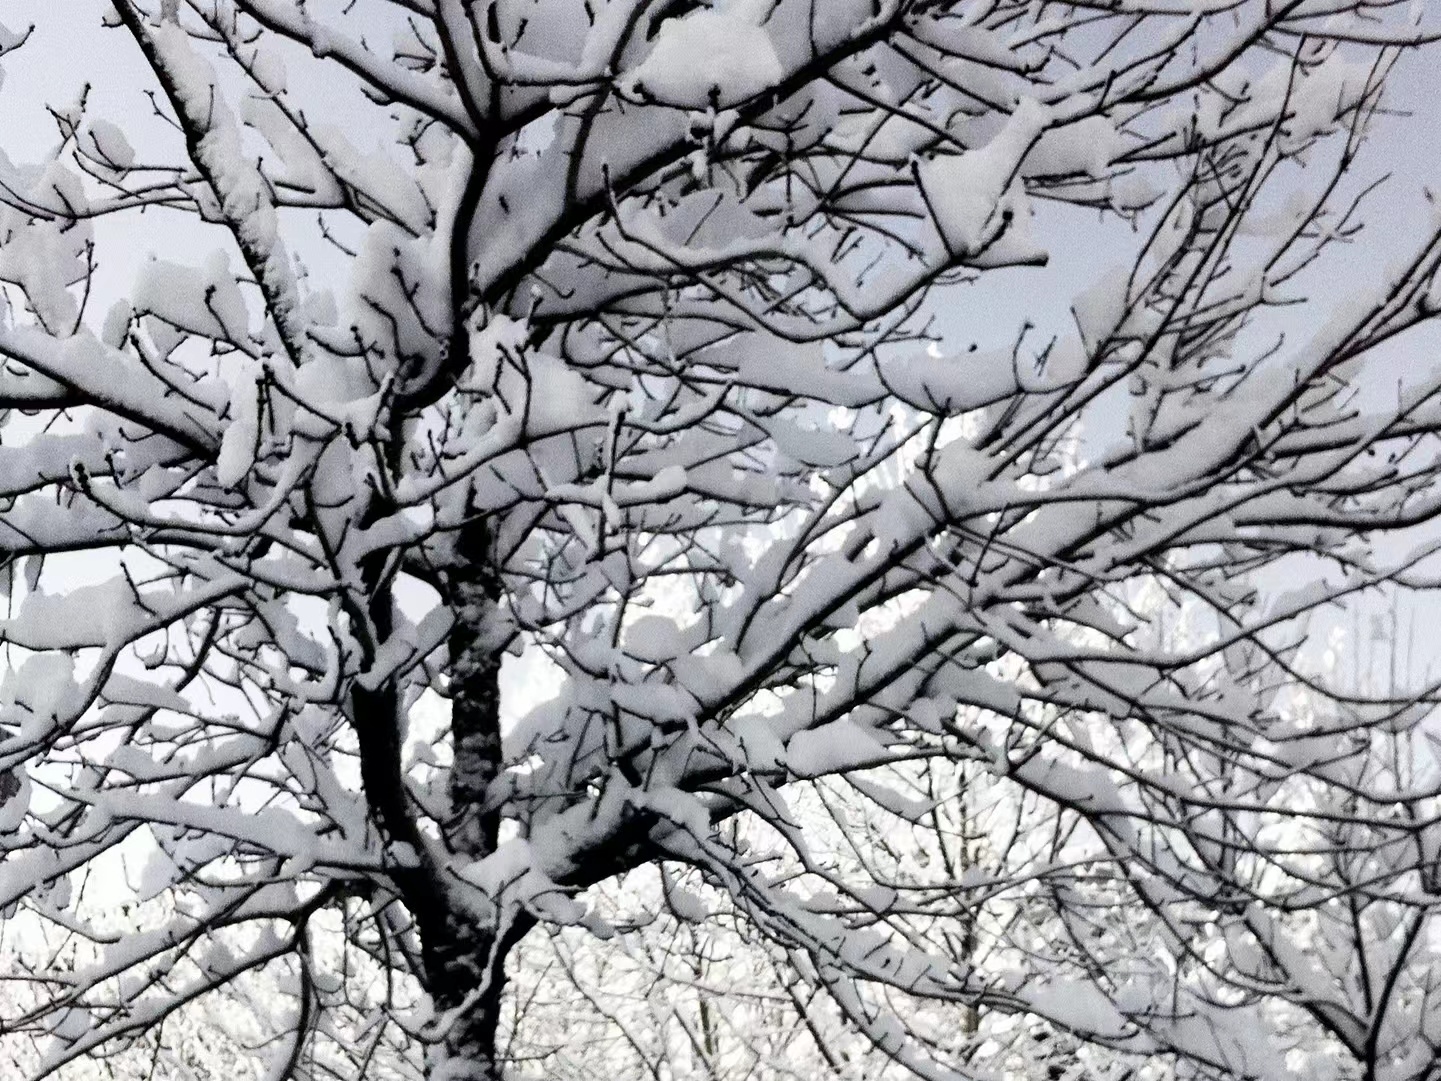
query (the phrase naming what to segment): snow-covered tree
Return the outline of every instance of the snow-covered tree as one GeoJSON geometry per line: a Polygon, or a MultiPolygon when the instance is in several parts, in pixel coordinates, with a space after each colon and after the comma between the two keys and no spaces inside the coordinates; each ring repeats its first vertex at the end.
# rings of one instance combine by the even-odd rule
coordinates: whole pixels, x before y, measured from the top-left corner
{"type": "Polygon", "coordinates": [[[599,1032],[654,1075],[795,1076],[797,1047],[842,1076],[996,1077],[1020,1062],[1128,1076],[1282,1077],[1293,1068],[1375,1078],[1431,1077],[1438,801],[1403,750],[1436,695],[1430,687],[1366,694],[1329,685],[1298,653],[1312,616],[1341,601],[1433,588],[1441,371],[1396,363],[1396,345],[1440,310],[1441,227],[1423,220],[1384,275],[1345,275],[1370,179],[1363,154],[1392,67],[1437,36],[1424,8],[1348,0],[1068,3],[895,0],[66,0],[0,37],[6,67],[98,24],[144,86],[87,85],[70,104],[48,103],[59,134],[42,160],[0,158],[0,485],[8,663],[0,698],[0,905],[51,951],[0,1026],[39,1074],[86,1062],[185,1077],[165,1032],[205,1003],[244,1017],[225,1047],[272,1078],[565,1076],[572,1039],[599,1032]],[[1117,253],[1056,304],[1033,282],[1062,247],[1117,253]],[[1336,300],[1324,311],[1295,308],[1315,289],[1336,300]]]}

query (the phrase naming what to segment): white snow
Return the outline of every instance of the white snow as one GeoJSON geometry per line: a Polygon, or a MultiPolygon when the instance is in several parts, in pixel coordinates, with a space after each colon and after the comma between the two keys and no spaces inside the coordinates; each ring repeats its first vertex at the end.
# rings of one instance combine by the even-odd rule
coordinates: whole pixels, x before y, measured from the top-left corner
{"type": "Polygon", "coordinates": [[[793,735],[787,743],[786,765],[797,777],[816,777],[881,764],[889,757],[889,753],[873,732],[861,727],[847,717],[793,735]]]}
{"type": "Polygon", "coordinates": [[[663,22],[649,54],[622,77],[619,86],[630,97],[696,109],[732,107],[778,84],[785,74],[767,29],[755,21],[768,5],[749,0],[718,9],[705,8],[663,22]]]}
{"type": "Polygon", "coordinates": [[[1022,162],[1050,123],[1051,112],[1029,97],[1017,106],[1001,129],[983,145],[957,154],[947,152],[918,163],[919,179],[934,221],[949,251],[961,257],[977,255],[993,243],[1009,224],[1029,213],[1019,177],[1022,162]]]}

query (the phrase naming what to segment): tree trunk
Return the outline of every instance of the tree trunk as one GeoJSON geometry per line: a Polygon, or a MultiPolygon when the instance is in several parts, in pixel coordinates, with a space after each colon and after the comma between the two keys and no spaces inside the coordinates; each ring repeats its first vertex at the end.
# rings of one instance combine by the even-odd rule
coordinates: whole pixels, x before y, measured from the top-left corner
{"type": "MultiPolygon", "coordinates": [[[[496,618],[501,596],[501,580],[491,561],[486,523],[478,519],[459,531],[455,562],[444,577],[445,599],[456,618],[448,642],[448,680],[452,709],[451,731],[454,760],[449,785],[450,814],[441,825],[447,850],[466,864],[496,851],[500,816],[485,805],[486,793],[501,763],[499,672],[506,640],[496,618]]],[[[392,867],[391,874],[415,923],[421,946],[424,981],[441,1034],[427,1055],[426,1072],[431,1081],[497,1081],[503,1075],[496,1048],[507,955],[535,922],[523,912],[499,928],[477,924],[473,916],[452,907],[446,883],[436,881],[437,868],[392,867]]],[[[360,744],[362,780],[370,806],[387,841],[407,842],[421,852],[425,846],[407,799],[402,760],[406,725],[398,688],[390,681],[376,688],[352,687],[351,718],[360,744]]],[[[364,568],[370,600],[364,618],[375,631],[365,663],[372,663],[375,647],[392,633],[393,596],[378,561],[364,568]]]]}
{"type": "Polygon", "coordinates": [[[454,760],[449,787],[451,818],[445,825],[446,841],[452,851],[476,859],[495,851],[500,816],[484,806],[487,792],[500,767],[501,753],[499,674],[506,640],[497,618],[502,586],[499,574],[491,562],[489,539],[483,521],[477,520],[463,528],[457,541],[457,565],[446,574],[446,600],[456,619],[448,641],[449,667],[447,672],[452,711],[451,730],[454,760]]]}
{"type": "MultiPolygon", "coordinates": [[[[505,642],[496,618],[502,593],[500,577],[493,563],[486,524],[478,518],[462,529],[457,539],[456,564],[447,571],[445,597],[456,619],[448,643],[448,680],[451,703],[451,733],[454,760],[449,785],[450,817],[443,827],[448,850],[469,860],[480,859],[496,850],[500,817],[485,805],[487,792],[501,764],[500,701],[499,675],[505,642]]],[[[446,1019],[444,1040],[435,1050],[427,1072],[434,1081],[498,1081],[502,1073],[496,1050],[507,953],[531,926],[529,919],[502,929],[480,928],[457,912],[446,911],[425,931],[423,945],[428,987],[437,1015],[446,1019]]]]}
{"type": "Polygon", "coordinates": [[[427,1077],[432,1081],[499,1081],[502,1075],[497,1046],[501,1001],[504,984],[504,956],[508,947],[502,942],[499,950],[493,933],[468,923],[453,913],[446,914],[439,927],[429,928],[422,936],[428,990],[436,1016],[441,1024],[442,1038],[427,1055],[427,1077]]]}

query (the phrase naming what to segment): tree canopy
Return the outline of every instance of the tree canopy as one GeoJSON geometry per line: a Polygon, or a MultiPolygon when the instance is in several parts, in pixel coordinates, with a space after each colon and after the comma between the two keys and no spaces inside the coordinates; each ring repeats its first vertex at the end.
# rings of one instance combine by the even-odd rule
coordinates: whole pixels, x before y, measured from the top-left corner
{"type": "Polygon", "coordinates": [[[290,1077],[758,1076],[1049,1077],[1436,1078],[1437,779],[1422,739],[1435,683],[1340,680],[1303,648],[1329,610],[1428,597],[1436,584],[1441,367],[1399,358],[1440,309],[1441,218],[1417,222],[1382,274],[1348,263],[1385,158],[1367,158],[1392,71],[1437,36],[1426,7],[1346,0],[1027,2],[1013,0],[119,0],[47,6],[31,28],[0,29],[0,69],[94,25],[145,84],[95,83],[48,107],[57,135],[38,159],[0,157],[0,545],[7,602],[0,708],[0,903],[39,953],[10,965],[0,1049],[37,1077],[103,1063],[139,1076],[186,1077],[167,1033],[223,1002],[239,1067],[290,1077]],[[1063,248],[1080,275],[1061,301],[1033,284],[1063,248]]]}

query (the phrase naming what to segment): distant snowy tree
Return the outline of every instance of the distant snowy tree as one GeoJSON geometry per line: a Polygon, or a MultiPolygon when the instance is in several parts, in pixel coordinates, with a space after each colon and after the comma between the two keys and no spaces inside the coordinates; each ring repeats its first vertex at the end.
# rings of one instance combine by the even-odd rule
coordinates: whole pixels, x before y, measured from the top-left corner
{"type": "Polygon", "coordinates": [[[1397,342],[1441,311],[1441,227],[1417,221],[1413,247],[1323,311],[1294,306],[1346,267],[1369,177],[1356,165],[1397,58],[1438,36],[1424,7],[1339,0],[1071,3],[845,0],[68,0],[0,38],[7,68],[103,23],[114,57],[144,69],[146,86],[95,85],[49,108],[59,135],[42,161],[0,156],[0,534],[7,599],[0,709],[0,908],[49,955],[12,971],[0,1038],[28,1074],[90,1068],[185,1078],[185,1026],[266,1078],[597,1076],[571,1057],[667,1076],[1050,1076],[1435,1078],[1439,801],[1410,746],[1436,688],[1363,693],[1326,680],[1299,652],[1312,616],[1346,600],[1436,588],[1441,369],[1395,363],[1397,342]],[[1084,281],[1056,311],[1028,292],[1052,250],[1097,244],[1084,281]]]}

